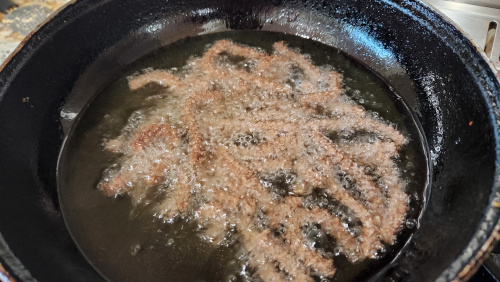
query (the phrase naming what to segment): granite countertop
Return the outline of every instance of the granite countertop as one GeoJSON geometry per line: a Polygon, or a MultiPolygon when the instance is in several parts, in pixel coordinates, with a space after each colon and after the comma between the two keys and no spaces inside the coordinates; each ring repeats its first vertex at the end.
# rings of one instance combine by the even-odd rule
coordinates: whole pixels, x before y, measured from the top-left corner
{"type": "Polygon", "coordinates": [[[26,35],[27,35],[52,14],[69,0],[2,0],[0,3],[0,64],[13,52],[26,35]]]}

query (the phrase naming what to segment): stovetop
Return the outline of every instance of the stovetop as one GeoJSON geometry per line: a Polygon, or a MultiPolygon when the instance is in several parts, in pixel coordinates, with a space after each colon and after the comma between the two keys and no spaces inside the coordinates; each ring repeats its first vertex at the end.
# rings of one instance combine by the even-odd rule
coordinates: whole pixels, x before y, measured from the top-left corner
{"type": "MultiPolygon", "coordinates": [[[[500,0],[420,0],[431,6],[451,21],[486,53],[496,68],[500,71],[500,0]]],[[[0,0],[0,64],[14,51],[23,38],[27,35],[48,17],[69,0],[0,0]]],[[[470,281],[475,282],[500,282],[500,245],[493,252],[470,281]]],[[[3,281],[1,275],[0,281],[3,281]]]]}
{"type": "Polygon", "coordinates": [[[500,0],[421,0],[424,2],[437,9],[442,14],[449,18],[484,51],[499,71],[500,69],[500,0]]]}

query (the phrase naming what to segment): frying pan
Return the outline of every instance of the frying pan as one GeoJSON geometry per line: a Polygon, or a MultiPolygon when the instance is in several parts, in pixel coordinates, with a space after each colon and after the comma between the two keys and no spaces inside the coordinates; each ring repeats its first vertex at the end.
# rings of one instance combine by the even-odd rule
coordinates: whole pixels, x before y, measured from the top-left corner
{"type": "Polygon", "coordinates": [[[394,281],[465,280],[476,270],[499,236],[500,203],[498,130],[500,122],[498,105],[500,87],[494,68],[464,35],[424,4],[413,0],[297,0],[293,1],[191,0],[79,0],[66,6],[27,39],[3,67],[0,78],[0,261],[13,278],[22,281],[99,281],[103,279],[84,258],[76,247],[63,222],[57,195],[56,171],[58,155],[69,127],[85,103],[128,65],[148,53],[177,40],[204,33],[243,29],[283,32],[309,38],[340,49],[384,79],[416,114],[429,148],[430,184],[426,208],[414,235],[396,259],[373,278],[394,281]]]}

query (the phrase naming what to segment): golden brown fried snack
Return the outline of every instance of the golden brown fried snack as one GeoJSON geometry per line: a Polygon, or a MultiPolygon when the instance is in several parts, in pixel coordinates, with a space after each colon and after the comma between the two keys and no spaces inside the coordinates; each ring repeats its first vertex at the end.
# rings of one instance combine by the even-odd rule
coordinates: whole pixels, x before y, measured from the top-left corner
{"type": "Polygon", "coordinates": [[[352,261],[375,258],[384,243],[392,244],[401,228],[407,209],[407,196],[403,191],[405,186],[393,161],[407,139],[390,125],[374,118],[343,95],[341,74],[331,69],[317,68],[307,57],[289,49],[282,41],[274,44],[275,53],[267,54],[260,50],[222,40],[217,42],[200,58],[191,58],[186,69],[178,74],[156,69],[129,79],[130,90],[136,90],[150,83],[156,83],[166,87],[175,98],[151,113],[140,125],[131,129],[127,127],[119,137],[106,143],[108,150],[123,154],[119,161],[119,167],[107,170],[98,186],[107,196],[128,193],[136,203],[140,203],[148,189],[165,189],[165,198],[155,206],[158,214],[167,222],[183,214],[192,213],[203,228],[201,236],[214,244],[228,245],[227,230],[235,230],[247,253],[249,262],[260,278],[267,281],[294,280],[313,281],[312,276],[332,277],[336,271],[331,258],[322,246],[316,246],[308,237],[309,227],[322,236],[334,238],[337,250],[352,261]]]}

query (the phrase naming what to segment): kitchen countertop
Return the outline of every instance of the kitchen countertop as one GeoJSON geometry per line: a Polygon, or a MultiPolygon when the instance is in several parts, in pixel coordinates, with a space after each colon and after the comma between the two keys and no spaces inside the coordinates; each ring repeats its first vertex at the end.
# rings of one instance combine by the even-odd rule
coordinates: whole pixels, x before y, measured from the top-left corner
{"type": "Polygon", "coordinates": [[[0,64],[14,51],[21,41],[27,35],[55,11],[70,0],[36,0],[32,1],[28,0],[1,0],[0,5],[0,64]]]}

